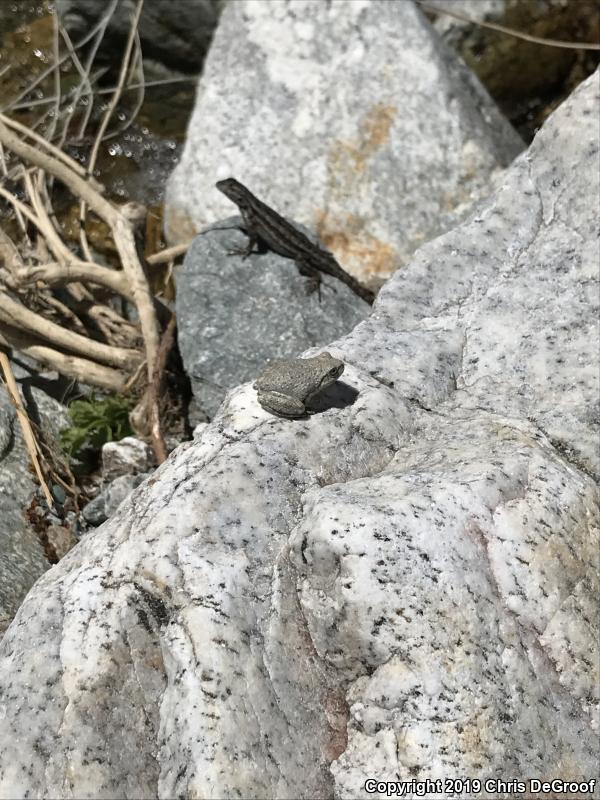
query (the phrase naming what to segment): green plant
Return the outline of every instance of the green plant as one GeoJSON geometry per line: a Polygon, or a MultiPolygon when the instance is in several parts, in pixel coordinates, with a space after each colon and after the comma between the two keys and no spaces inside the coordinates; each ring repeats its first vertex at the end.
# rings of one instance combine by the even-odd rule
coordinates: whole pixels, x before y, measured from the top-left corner
{"type": "Polygon", "coordinates": [[[129,420],[129,412],[132,407],[132,403],[130,399],[112,395],[99,400],[93,396],[89,399],[76,400],[71,403],[68,412],[73,424],[60,432],[60,438],[63,449],[71,456],[76,456],[85,448],[92,448],[98,450],[106,442],[120,439],[133,433],[129,420]]]}

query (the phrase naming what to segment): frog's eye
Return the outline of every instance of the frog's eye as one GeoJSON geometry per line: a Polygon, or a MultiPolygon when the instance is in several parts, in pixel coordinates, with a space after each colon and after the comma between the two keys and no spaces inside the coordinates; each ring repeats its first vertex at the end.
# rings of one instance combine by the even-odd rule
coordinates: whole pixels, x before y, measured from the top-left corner
{"type": "Polygon", "coordinates": [[[334,367],[329,371],[329,375],[333,377],[336,377],[339,373],[339,369],[338,367],[334,367]]]}

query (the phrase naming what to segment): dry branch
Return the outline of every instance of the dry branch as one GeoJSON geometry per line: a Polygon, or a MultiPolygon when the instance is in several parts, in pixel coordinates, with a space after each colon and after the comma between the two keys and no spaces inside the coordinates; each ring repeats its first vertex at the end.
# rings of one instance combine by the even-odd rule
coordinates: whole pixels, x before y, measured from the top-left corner
{"type": "MultiPolygon", "coordinates": [[[[174,321],[168,326],[161,349],[159,336],[162,306],[152,294],[145,272],[139,236],[140,222],[145,221],[147,210],[131,202],[119,207],[105,199],[103,187],[92,177],[102,142],[122,129],[109,132],[109,125],[123,93],[134,88],[141,91],[125,126],[135,118],[143,99],[145,85],[138,25],[144,0],[136,0],[127,42],[121,61],[119,79],[96,132],[86,168],[67,155],[61,149],[71,131],[85,95],[87,102],[81,123],[77,123],[80,139],[89,122],[96,95],[105,93],[95,86],[99,74],[94,61],[106,28],[120,0],[109,0],[106,13],[90,33],[74,45],[53,11],[53,64],[4,109],[16,111],[20,100],[42,81],[53,78],[52,98],[33,99],[27,106],[49,103],[49,109],[30,129],[0,113],[0,196],[12,206],[23,235],[18,243],[0,232],[0,294],[0,345],[15,348],[70,377],[120,393],[127,393],[146,374],[146,393],[137,405],[145,410],[145,428],[150,429],[160,461],[166,454],[160,426],[159,397],[165,360],[172,343],[174,321]],[[84,227],[86,212],[94,214],[108,226],[120,260],[120,270],[99,262],[89,247],[84,227]],[[68,243],[54,211],[53,200],[64,195],[54,193],[54,181],[62,183],[79,202],[81,227],[79,248],[68,243]],[[115,295],[134,303],[140,323],[133,324],[111,307],[115,295]],[[61,85],[61,64],[69,58],[77,74],[77,84],[65,94],[61,85]],[[95,36],[84,58],[76,51],[95,36]],[[24,193],[17,192],[9,181],[22,182],[24,193]],[[4,148],[11,153],[11,160],[4,163],[4,148]],[[43,136],[32,129],[45,124],[43,136]]],[[[165,252],[157,263],[168,257],[165,252]]]]}
{"type": "Polygon", "coordinates": [[[23,268],[23,262],[17,247],[9,236],[0,228],[0,256],[9,275],[13,277],[20,268],[23,268]]]}
{"type": "Polygon", "coordinates": [[[192,243],[193,239],[190,239],[189,241],[169,247],[152,254],[146,258],[147,264],[154,265],[168,262],[185,253],[192,243]]]}
{"type": "Polygon", "coordinates": [[[42,281],[50,285],[63,285],[74,282],[82,281],[104,287],[123,297],[130,299],[131,295],[124,273],[100,266],[94,263],[74,260],[64,266],[53,262],[34,266],[30,268],[22,268],[16,272],[16,278],[21,284],[26,285],[38,281],[42,281]]]}
{"type": "Polygon", "coordinates": [[[421,8],[433,13],[445,15],[476,26],[496,31],[522,40],[541,45],[567,49],[582,50],[600,50],[600,44],[595,43],[572,42],[540,37],[495,23],[477,20],[456,11],[421,0],[417,0],[421,8]]]}
{"type": "Polygon", "coordinates": [[[127,392],[127,376],[124,372],[100,365],[90,360],[60,352],[40,343],[38,339],[0,322],[0,345],[6,348],[15,348],[25,355],[68,377],[120,394],[127,392]]]}
{"type": "MultiPolygon", "coordinates": [[[[96,162],[100,145],[103,139],[109,122],[120,98],[126,79],[134,43],[136,39],[137,27],[143,6],[143,0],[138,0],[137,6],[132,19],[130,31],[122,61],[119,79],[116,89],[109,103],[94,140],[87,166],[87,173],[92,175],[96,162]]],[[[83,196],[80,203],[80,243],[84,254],[87,260],[91,259],[85,228],[87,201],[83,196]]]]}
{"type": "MultiPolygon", "coordinates": [[[[137,308],[144,341],[149,381],[152,377],[159,341],[158,324],[156,318],[153,298],[141,263],[137,253],[133,223],[129,216],[127,207],[116,208],[100,194],[88,180],[70,170],[65,163],[40,150],[20,140],[18,136],[6,126],[3,115],[0,115],[0,141],[14,153],[27,162],[39,167],[60,180],[77,196],[83,199],[91,209],[110,226],[126,277],[130,287],[132,296],[137,308]]],[[[37,224],[37,216],[30,211],[29,216],[37,224]]]]}
{"type": "MultiPolygon", "coordinates": [[[[70,53],[66,53],[61,56],[57,64],[52,64],[40,74],[16,97],[1,107],[1,111],[12,110],[16,110],[18,102],[29,94],[46,78],[53,73],[56,67],[61,65],[70,57],[70,53]]],[[[74,46],[76,50],[82,47],[100,31],[104,31],[113,13],[118,0],[113,0],[112,4],[104,15],[74,46]]],[[[34,102],[22,104],[26,107],[35,104],[35,100],[34,102]]]]}
{"type": "Polygon", "coordinates": [[[8,357],[5,352],[0,351],[0,366],[4,375],[8,393],[15,407],[17,415],[22,431],[25,444],[28,451],[41,488],[48,504],[49,508],[54,508],[52,497],[45,480],[39,461],[40,449],[36,439],[28,416],[22,404],[21,399],[8,357]]]}
{"type": "Polygon", "coordinates": [[[13,327],[24,330],[42,338],[56,346],[77,353],[95,358],[102,363],[126,369],[136,365],[139,360],[139,353],[135,350],[114,347],[88,338],[74,332],[66,330],[59,325],[41,317],[11,298],[5,292],[0,292],[0,320],[13,327]]]}
{"type": "Polygon", "coordinates": [[[148,399],[151,441],[158,464],[163,463],[167,458],[167,450],[160,424],[160,403],[164,381],[164,372],[168,357],[173,346],[176,328],[176,317],[173,313],[163,335],[151,383],[148,388],[148,399]]]}
{"type": "MultiPolygon", "coordinates": [[[[6,126],[17,131],[27,137],[31,138],[37,144],[47,150],[49,154],[53,156],[63,163],[77,174],[85,178],[87,174],[85,168],[58,148],[31,129],[15,120],[10,118],[3,114],[0,114],[0,118],[6,126]]],[[[103,191],[103,186],[92,177],[86,178],[97,191],[103,191]]]]}

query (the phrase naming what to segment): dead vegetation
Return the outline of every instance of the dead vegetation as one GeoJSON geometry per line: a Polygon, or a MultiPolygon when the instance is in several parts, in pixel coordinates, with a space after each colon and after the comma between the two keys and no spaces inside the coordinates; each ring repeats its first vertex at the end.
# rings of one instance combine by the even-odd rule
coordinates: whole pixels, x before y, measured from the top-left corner
{"type": "MultiPolygon", "coordinates": [[[[140,107],[144,91],[143,62],[137,27],[144,0],[137,1],[117,80],[104,107],[100,106],[98,80],[103,71],[94,64],[98,48],[118,1],[111,0],[102,17],[80,42],[73,43],[53,11],[51,63],[0,110],[0,210],[4,224],[0,230],[0,347],[5,354],[15,350],[64,375],[107,392],[133,395],[138,402],[132,416],[138,434],[149,436],[159,463],[167,456],[161,421],[164,413],[163,373],[174,338],[175,319],[153,290],[144,253],[142,238],[148,211],[138,203],[117,204],[109,198],[94,172],[101,145],[130,124],[140,107]],[[68,144],[73,141],[90,143],[84,164],[69,155],[68,144]],[[77,208],[78,235],[74,238],[65,222],[64,208],[77,208]],[[108,245],[100,251],[90,239],[90,230],[101,228],[108,245]],[[118,113],[124,93],[129,93],[128,116],[118,113]],[[63,86],[65,63],[70,67],[68,86],[63,86]],[[42,92],[44,101],[38,105],[34,93],[42,92]],[[17,118],[26,111],[27,123],[17,118]]],[[[6,354],[0,364],[22,424],[31,459],[49,504],[51,500],[44,479],[43,458],[20,404],[6,354]]],[[[159,253],[147,260],[156,263],[172,262],[182,248],[171,253],[159,253]]]]}

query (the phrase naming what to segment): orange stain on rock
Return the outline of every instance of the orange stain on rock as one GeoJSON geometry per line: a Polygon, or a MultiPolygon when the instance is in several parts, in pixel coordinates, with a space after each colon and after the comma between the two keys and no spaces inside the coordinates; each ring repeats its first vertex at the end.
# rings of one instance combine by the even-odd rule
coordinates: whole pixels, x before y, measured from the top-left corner
{"type": "Polygon", "coordinates": [[[354,215],[347,215],[346,220],[339,223],[339,229],[334,231],[326,229],[328,215],[321,211],[318,215],[318,223],[319,239],[325,248],[331,251],[346,270],[357,276],[387,277],[393,273],[397,266],[397,251],[389,242],[384,242],[369,234],[366,229],[366,222],[354,215]]]}
{"type": "Polygon", "coordinates": [[[383,242],[368,233],[369,220],[349,213],[345,218],[331,210],[336,207],[343,208],[348,206],[348,199],[359,193],[364,180],[368,180],[364,175],[370,159],[388,140],[397,112],[396,106],[378,103],[369,110],[359,123],[359,133],[355,140],[338,140],[332,144],[328,157],[328,166],[331,203],[330,208],[316,213],[318,237],[339,259],[342,266],[357,276],[389,276],[397,266],[397,256],[395,248],[389,242],[383,242]]]}
{"type": "Polygon", "coordinates": [[[341,140],[333,143],[329,157],[329,170],[334,180],[334,186],[337,180],[355,180],[358,175],[364,171],[368,159],[389,139],[389,133],[397,111],[396,107],[383,104],[376,104],[365,116],[359,124],[359,137],[353,141],[345,141],[341,140]]]}

